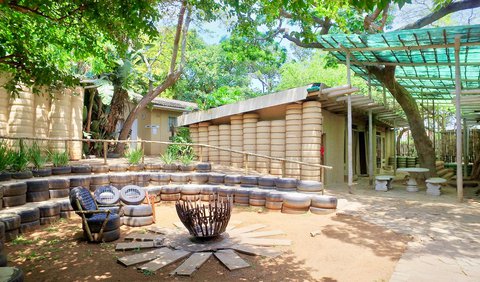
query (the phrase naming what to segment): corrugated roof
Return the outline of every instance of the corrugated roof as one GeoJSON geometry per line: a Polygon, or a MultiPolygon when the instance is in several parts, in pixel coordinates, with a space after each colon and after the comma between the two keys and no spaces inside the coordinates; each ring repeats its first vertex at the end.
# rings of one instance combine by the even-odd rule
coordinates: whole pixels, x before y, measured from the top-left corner
{"type": "MultiPolygon", "coordinates": [[[[175,110],[190,111],[198,109],[198,105],[195,103],[188,102],[179,100],[163,98],[161,97],[156,97],[152,102],[155,108],[159,108],[175,110]]],[[[137,102],[144,97],[140,95],[135,93],[136,94],[130,94],[132,99],[136,102],[137,102]]]]}

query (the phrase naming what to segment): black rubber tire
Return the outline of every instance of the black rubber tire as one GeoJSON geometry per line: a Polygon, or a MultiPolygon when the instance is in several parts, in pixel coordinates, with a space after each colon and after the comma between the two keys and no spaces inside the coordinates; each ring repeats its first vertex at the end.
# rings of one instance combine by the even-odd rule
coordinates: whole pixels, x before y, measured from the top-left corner
{"type": "Polygon", "coordinates": [[[71,167],[71,173],[78,174],[90,174],[92,169],[90,165],[74,165],[72,166],[71,167]]]}
{"type": "Polygon", "coordinates": [[[135,217],[124,216],[123,219],[123,224],[128,226],[135,227],[139,227],[153,224],[153,216],[149,216],[135,217]]]}
{"type": "Polygon", "coordinates": [[[165,185],[167,186],[163,186],[161,190],[161,194],[180,194],[182,189],[182,186],[180,185],[165,185]]]}
{"type": "Polygon", "coordinates": [[[215,194],[211,194],[207,195],[206,194],[202,194],[201,197],[201,201],[207,202],[216,200],[219,197],[215,194]]]}
{"type": "Polygon", "coordinates": [[[51,178],[53,179],[49,179],[49,189],[51,190],[64,189],[68,189],[70,186],[70,180],[67,178],[51,178]]]}
{"type": "Polygon", "coordinates": [[[41,225],[50,224],[57,222],[60,218],[60,212],[58,215],[47,217],[41,217],[40,219],[40,223],[41,225]]]}
{"type": "Polygon", "coordinates": [[[38,228],[40,225],[40,221],[38,218],[38,220],[30,222],[24,223],[23,222],[20,226],[20,233],[23,234],[31,232],[38,228]]]}
{"type": "Polygon", "coordinates": [[[19,215],[14,213],[1,213],[0,216],[0,222],[4,223],[5,231],[9,231],[17,229],[20,227],[21,219],[19,215]]]}
{"type": "Polygon", "coordinates": [[[283,207],[286,207],[292,209],[302,209],[300,210],[306,209],[307,209],[307,211],[311,204],[311,200],[310,196],[304,194],[296,193],[287,193],[284,195],[283,202],[283,207]]]}
{"type": "Polygon", "coordinates": [[[163,192],[160,196],[161,201],[177,201],[181,199],[181,195],[180,193],[170,194],[163,194],[163,192]]]}
{"type": "MultiPolygon", "coordinates": [[[[104,231],[105,232],[117,229],[121,226],[120,216],[118,214],[110,213],[110,217],[105,226],[104,231]]],[[[90,229],[92,233],[98,233],[100,230],[104,220],[104,218],[94,217],[90,217],[92,218],[87,219],[90,229]]]]}
{"type": "Polygon", "coordinates": [[[171,175],[166,173],[153,173],[151,176],[151,182],[158,183],[161,185],[170,183],[171,177],[171,175]]]}
{"type": "Polygon", "coordinates": [[[60,200],[55,200],[55,203],[58,203],[60,206],[60,210],[63,211],[72,211],[74,210],[71,204],[70,199],[62,199],[60,200]]]}
{"type": "Polygon", "coordinates": [[[110,174],[109,177],[110,183],[115,184],[129,184],[134,181],[134,175],[128,174],[110,174]]]}
{"type": "Polygon", "coordinates": [[[50,199],[50,194],[48,190],[47,191],[39,192],[32,192],[28,193],[27,191],[26,198],[27,202],[39,202],[46,201],[50,199]]]}
{"type": "Polygon", "coordinates": [[[161,193],[162,187],[160,186],[149,186],[151,187],[146,187],[144,188],[146,192],[148,192],[149,195],[160,195],[161,193]]]}
{"type": "Polygon", "coordinates": [[[6,207],[13,207],[20,206],[26,204],[26,194],[23,194],[23,195],[4,197],[3,198],[3,206],[6,207]]]}
{"type": "Polygon", "coordinates": [[[32,173],[34,177],[47,177],[52,175],[52,169],[50,168],[42,168],[38,169],[32,169],[32,173]]]}
{"type": "Polygon", "coordinates": [[[130,164],[128,167],[128,171],[142,171],[144,169],[144,165],[142,164],[130,164]]]}
{"type": "Polygon", "coordinates": [[[123,215],[123,212],[120,206],[102,206],[97,208],[100,210],[110,210],[112,214],[113,213],[120,215],[122,213],[123,215]]]}
{"type": "Polygon", "coordinates": [[[201,188],[201,194],[206,195],[217,194],[218,190],[218,186],[202,185],[201,188]]]}
{"type": "Polygon", "coordinates": [[[283,202],[283,200],[284,194],[280,192],[276,192],[272,191],[273,192],[269,192],[266,196],[266,200],[272,202],[283,202]]]}
{"type": "Polygon", "coordinates": [[[254,187],[258,185],[258,176],[248,175],[241,177],[241,182],[240,186],[245,187],[254,187]]]}
{"type": "Polygon", "coordinates": [[[63,167],[52,167],[52,174],[55,175],[61,175],[70,174],[71,172],[71,167],[69,166],[65,166],[63,167]]]}
{"type": "Polygon", "coordinates": [[[24,182],[15,182],[17,183],[13,183],[3,184],[3,196],[6,197],[17,196],[21,195],[25,195],[27,191],[27,184],[24,182]]]}
{"type": "Polygon", "coordinates": [[[279,178],[275,177],[269,176],[263,176],[258,178],[258,185],[262,187],[274,187],[275,185],[275,180],[279,178]]]}
{"type": "Polygon", "coordinates": [[[176,164],[164,164],[163,166],[163,170],[167,172],[176,172],[178,169],[178,165],[176,164]]]}
{"type": "Polygon", "coordinates": [[[24,275],[22,270],[16,267],[2,267],[0,270],[0,277],[2,277],[2,281],[9,282],[23,282],[24,280],[24,275]]]}
{"type": "Polygon", "coordinates": [[[218,195],[224,197],[229,196],[233,196],[235,193],[236,189],[229,187],[219,187],[217,191],[218,195]]]}
{"type": "Polygon", "coordinates": [[[4,250],[3,249],[4,246],[3,246],[5,235],[6,227],[4,223],[0,221],[0,250],[4,250]]]}
{"type": "Polygon", "coordinates": [[[220,173],[210,173],[209,176],[208,180],[208,184],[215,184],[213,185],[219,184],[223,184],[225,179],[225,176],[227,175],[220,173]]]}
{"type": "Polygon", "coordinates": [[[127,185],[120,190],[120,198],[123,203],[131,205],[136,205],[141,204],[144,200],[146,196],[145,190],[142,188],[138,186],[134,185],[127,185]]]}
{"type": "Polygon", "coordinates": [[[236,197],[235,195],[234,200],[234,204],[247,205],[249,205],[249,199],[248,195],[247,197],[236,197]]]}
{"type": "Polygon", "coordinates": [[[64,198],[69,196],[70,189],[69,191],[68,187],[67,189],[49,190],[50,199],[64,198]]]}
{"type": "Polygon", "coordinates": [[[8,172],[3,171],[5,172],[0,172],[0,182],[7,181],[11,180],[12,179],[11,174],[12,173],[8,172]]]}
{"type": "Polygon", "coordinates": [[[70,187],[76,187],[80,186],[88,188],[90,185],[90,177],[86,176],[82,176],[80,177],[70,177],[70,187]]]}
{"type": "Polygon", "coordinates": [[[29,180],[31,181],[26,181],[27,187],[27,194],[33,192],[44,192],[49,190],[49,181],[47,180],[29,180]]]}
{"type": "Polygon", "coordinates": [[[249,201],[249,205],[252,206],[265,206],[266,201],[261,199],[254,199],[250,198],[249,201]]]}
{"type": "Polygon", "coordinates": [[[318,208],[329,209],[335,209],[337,208],[337,204],[338,202],[336,197],[324,195],[316,195],[311,198],[311,206],[318,208]]]}
{"type": "Polygon", "coordinates": [[[268,195],[268,192],[264,190],[256,189],[251,189],[253,190],[249,190],[249,197],[252,199],[265,200],[267,195],[268,195]]]}
{"type": "Polygon", "coordinates": [[[275,180],[275,186],[280,190],[289,190],[296,189],[297,185],[297,179],[293,178],[279,178],[275,180]]]}
{"type": "Polygon", "coordinates": [[[149,183],[149,182],[151,178],[151,174],[149,173],[140,173],[135,176],[135,180],[136,182],[140,182],[149,183]]]}
{"type": "Polygon", "coordinates": [[[305,208],[299,209],[287,207],[283,204],[281,212],[283,213],[290,214],[304,214],[308,212],[309,210],[309,208],[305,208]]]}
{"type": "Polygon", "coordinates": [[[108,231],[103,233],[101,241],[104,242],[111,242],[116,240],[120,238],[120,229],[116,229],[114,230],[108,231]]]}
{"type": "Polygon", "coordinates": [[[199,163],[197,164],[196,164],[195,168],[197,172],[210,172],[212,168],[210,163],[199,163]]]}
{"type": "Polygon", "coordinates": [[[297,186],[297,190],[303,192],[308,192],[310,193],[315,192],[319,192],[323,191],[323,183],[318,181],[300,180],[302,181],[298,181],[297,186]]]}
{"type": "Polygon", "coordinates": [[[162,170],[163,166],[162,164],[150,163],[146,164],[145,163],[144,169],[148,171],[158,171],[162,170]]]}
{"type": "Polygon", "coordinates": [[[234,196],[237,197],[249,197],[250,193],[251,192],[247,189],[235,189],[234,196]]]}
{"type": "Polygon", "coordinates": [[[335,209],[331,209],[319,208],[311,206],[310,208],[310,212],[314,214],[323,215],[333,213],[335,212],[335,209]]]}
{"type": "Polygon", "coordinates": [[[200,194],[194,195],[187,195],[181,194],[181,200],[184,201],[197,201],[201,199],[201,195],[200,194]]]}
{"type": "Polygon", "coordinates": [[[109,166],[107,165],[95,165],[91,166],[91,172],[94,173],[108,173],[109,171],[109,166]]]}
{"type": "Polygon", "coordinates": [[[114,186],[106,185],[107,186],[102,186],[96,189],[94,193],[94,198],[99,205],[112,205],[117,204],[120,200],[120,194],[119,190],[115,187],[114,186]]]}
{"type": "Polygon", "coordinates": [[[197,185],[183,185],[181,190],[181,194],[184,195],[197,195],[201,193],[201,186],[197,185]]]}
{"type": "Polygon", "coordinates": [[[192,173],[190,177],[191,183],[198,184],[203,184],[207,183],[209,178],[209,174],[207,173],[192,173]]]}
{"type": "Polygon", "coordinates": [[[57,202],[52,202],[47,202],[35,204],[35,205],[39,210],[40,214],[40,218],[44,217],[48,217],[55,216],[59,215],[59,214],[61,210],[61,204],[57,202]]]}
{"type": "MultiPolygon", "coordinates": [[[[4,250],[1,250],[0,253],[0,267],[2,267],[2,268],[7,266],[8,260],[7,255],[4,250]]],[[[6,281],[4,280],[3,279],[2,277],[2,280],[3,281],[6,281]]]]}
{"type": "Polygon", "coordinates": [[[73,211],[61,211],[60,213],[60,217],[66,219],[72,218],[75,214],[75,212],[73,211]]]}
{"type": "Polygon", "coordinates": [[[109,165],[109,170],[112,172],[123,172],[128,170],[128,165],[126,164],[117,164],[113,165],[109,165]]]}
{"type": "Polygon", "coordinates": [[[241,183],[241,175],[226,175],[224,179],[224,181],[225,185],[229,186],[233,186],[241,183]]]}
{"type": "Polygon", "coordinates": [[[170,175],[171,181],[172,183],[187,184],[189,183],[190,179],[190,174],[188,173],[173,173],[170,175]]]}
{"type": "Polygon", "coordinates": [[[124,216],[135,217],[143,217],[150,216],[153,214],[152,207],[149,205],[141,204],[143,205],[127,205],[123,206],[123,214],[124,216]]]}
{"type": "Polygon", "coordinates": [[[13,210],[12,211],[20,216],[21,222],[21,224],[31,222],[38,221],[40,217],[40,212],[38,208],[34,207],[21,207],[13,210]]]}
{"type": "Polygon", "coordinates": [[[150,184],[150,182],[142,182],[134,181],[133,184],[134,185],[144,188],[148,187],[150,184]]]}
{"type": "Polygon", "coordinates": [[[30,170],[26,170],[24,171],[16,172],[12,172],[11,175],[12,178],[15,179],[28,179],[33,177],[33,175],[31,171],[30,170]]]}
{"type": "Polygon", "coordinates": [[[11,230],[5,232],[5,241],[8,242],[12,241],[18,237],[20,232],[20,225],[19,223],[19,228],[11,230]]]}
{"type": "Polygon", "coordinates": [[[265,203],[265,207],[270,210],[281,210],[283,205],[283,202],[274,202],[266,201],[265,203]]]}
{"type": "Polygon", "coordinates": [[[178,167],[180,171],[185,172],[191,172],[195,170],[196,166],[192,164],[188,165],[180,164],[178,167]]]}

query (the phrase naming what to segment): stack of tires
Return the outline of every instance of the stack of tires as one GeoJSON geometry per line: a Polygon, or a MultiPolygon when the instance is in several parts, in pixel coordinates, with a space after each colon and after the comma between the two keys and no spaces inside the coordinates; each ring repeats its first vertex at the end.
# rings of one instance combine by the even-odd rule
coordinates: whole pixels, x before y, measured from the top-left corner
{"type": "MultiPolygon", "coordinates": [[[[8,129],[8,136],[15,137],[34,137],[34,127],[35,109],[34,96],[28,88],[24,86],[22,86],[18,94],[18,96],[14,97],[10,96],[9,108],[8,129]]],[[[13,147],[16,148],[19,142],[13,142],[13,147]]]]}
{"type": "MultiPolygon", "coordinates": [[[[286,108],[286,136],[285,157],[292,160],[301,161],[302,157],[301,151],[302,151],[302,104],[289,104],[286,108]]],[[[301,173],[301,168],[300,164],[288,162],[287,161],[286,166],[285,176],[300,179],[301,173]]]]}
{"type": "MultiPolygon", "coordinates": [[[[286,133],[285,124],[285,120],[272,120],[271,123],[271,136],[270,140],[271,144],[271,156],[279,158],[285,158],[285,148],[286,140],[285,142],[286,133]]],[[[283,172],[282,162],[277,160],[271,160],[270,167],[270,174],[277,176],[282,176],[283,172]]]]}
{"type": "Polygon", "coordinates": [[[149,186],[150,182],[151,174],[149,173],[138,173],[140,174],[133,175],[134,179],[134,180],[133,184],[141,187],[145,187],[149,186]]]}
{"type": "MultiPolygon", "coordinates": [[[[48,119],[50,108],[50,98],[48,94],[44,91],[34,96],[35,106],[35,122],[34,127],[35,133],[35,137],[42,138],[49,138],[49,119],[48,119]]],[[[41,149],[46,150],[48,149],[48,141],[37,141],[37,142],[41,149]]]]}
{"type": "Polygon", "coordinates": [[[217,193],[218,187],[206,185],[202,186],[201,187],[201,200],[206,202],[215,200],[217,197],[217,193]]]}
{"type": "Polygon", "coordinates": [[[91,168],[91,172],[94,173],[108,173],[109,171],[109,166],[107,165],[101,165],[95,164],[97,165],[92,165],[91,168]]]}
{"type": "Polygon", "coordinates": [[[110,184],[118,189],[121,189],[126,186],[131,184],[133,181],[132,176],[134,175],[128,174],[110,174],[109,177],[110,184]]]}
{"type": "Polygon", "coordinates": [[[201,194],[201,186],[196,185],[192,184],[186,184],[188,185],[183,185],[181,189],[181,200],[186,201],[195,201],[200,200],[201,197],[200,192],[201,194]]]}
{"type": "MultiPolygon", "coordinates": [[[[191,124],[190,126],[189,124],[189,129],[190,137],[192,141],[192,143],[199,143],[199,137],[198,124],[191,124]]],[[[198,146],[193,146],[193,150],[195,155],[198,156],[199,153],[198,146]]]]}
{"type": "Polygon", "coordinates": [[[155,196],[154,202],[157,203],[161,201],[161,191],[162,187],[160,186],[152,186],[148,187],[144,187],[145,190],[148,194],[148,196],[155,196]]]}
{"type": "MultiPolygon", "coordinates": [[[[270,144],[271,126],[271,121],[257,121],[256,137],[256,141],[257,153],[263,155],[270,156],[271,152],[270,144]]],[[[256,171],[267,174],[269,173],[270,165],[270,159],[258,157],[256,159],[256,171]]]]}
{"type": "Polygon", "coordinates": [[[294,178],[279,178],[275,179],[275,186],[278,191],[287,192],[292,191],[296,191],[297,187],[298,180],[294,178]]]}
{"type": "MultiPolygon", "coordinates": [[[[199,135],[198,143],[203,144],[208,144],[209,138],[208,128],[210,124],[209,122],[202,122],[198,124],[198,137],[199,135]]],[[[198,150],[201,150],[201,156],[202,161],[209,161],[209,149],[206,147],[202,147],[202,148],[198,150]]],[[[199,158],[200,156],[200,152],[199,153],[199,158]]]]}
{"type": "Polygon", "coordinates": [[[111,184],[110,183],[109,175],[94,175],[90,177],[90,191],[95,192],[97,188],[107,185],[111,184]]]}
{"type": "Polygon", "coordinates": [[[408,168],[412,168],[416,166],[416,157],[407,157],[406,162],[406,164],[408,168]]]}
{"type": "MultiPolygon", "coordinates": [[[[48,191],[50,194],[50,199],[64,198],[69,196],[70,194],[70,179],[66,178],[56,178],[56,177],[48,180],[48,191]]],[[[107,179],[108,181],[108,177],[107,175],[107,179]]]]}
{"type": "Polygon", "coordinates": [[[280,211],[282,209],[283,201],[283,193],[279,192],[272,191],[268,193],[265,198],[266,202],[265,203],[265,207],[270,210],[276,211],[280,211]]]}
{"type": "Polygon", "coordinates": [[[208,182],[209,174],[210,173],[205,173],[199,172],[201,173],[192,173],[190,176],[191,183],[196,184],[204,184],[208,182]]]}
{"type": "Polygon", "coordinates": [[[404,156],[397,156],[397,168],[406,168],[407,162],[407,158],[404,156]]]}
{"type": "Polygon", "coordinates": [[[111,164],[113,165],[109,165],[109,171],[112,172],[124,172],[128,170],[129,166],[130,165],[124,164],[111,164]]]}
{"type": "Polygon", "coordinates": [[[248,189],[244,189],[238,188],[239,189],[234,189],[234,204],[240,206],[249,206],[249,195],[250,191],[248,189]]]}
{"type": "Polygon", "coordinates": [[[70,201],[69,198],[65,198],[67,199],[60,199],[55,201],[60,204],[60,217],[63,218],[67,219],[72,217],[75,213],[70,201]]]}
{"type": "Polygon", "coordinates": [[[35,229],[40,226],[40,212],[38,208],[37,207],[27,206],[22,206],[24,207],[19,207],[12,209],[12,211],[20,216],[20,233],[27,233],[34,230],[35,229]]]}
{"type": "Polygon", "coordinates": [[[227,186],[232,186],[239,185],[241,182],[242,175],[234,175],[228,174],[230,175],[225,175],[224,180],[224,184],[227,186]]]}
{"type": "MultiPolygon", "coordinates": [[[[238,151],[243,151],[243,115],[235,115],[231,117],[230,139],[231,145],[231,149],[238,151]]],[[[238,153],[233,153],[232,151],[231,156],[231,165],[236,168],[243,168],[243,155],[238,153]]]]}
{"type": "Polygon", "coordinates": [[[209,176],[208,180],[208,184],[213,185],[220,185],[224,183],[226,174],[221,173],[210,173],[209,176]]]}
{"type": "Polygon", "coordinates": [[[5,229],[4,234],[4,238],[6,242],[9,242],[13,240],[19,235],[21,220],[20,216],[18,214],[11,212],[13,213],[1,213],[0,216],[0,220],[4,225],[5,229]]]}
{"type": "MultiPolygon", "coordinates": [[[[219,126],[219,147],[223,148],[228,149],[231,147],[230,133],[230,125],[228,124],[222,124],[220,125],[219,126]]],[[[220,152],[219,150],[219,158],[220,164],[227,166],[230,166],[231,162],[231,152],[229,151],[225,151],[221,150],[220,152]]]]}
{"type": "Polygon", "coordinates": [[[149,225],[153,223],[153,211],[151,206],[146,204],[141,204],[144,202],[146,195],[144,189],[138,186],[134,185],[127,185],[120,190],[120,198],[123,204],[125,204],[122,209],[123,211],[123,224],[129,226],[135,227],[149,225]]]}
{"type": "Polygon", "coordinates": [[[308,212],[310,208],[311,202],[310,196],[308,195],[297,193],[285,193],[283,198],[282,213],[295,214],[302,214],[308,212]]]}
{"type": "Polygon", "coordinates": [[[167,185],[169,184],[171,179],[171,175],[167,173],[152,173],[150,177],[151,184],[154,185],[158,186],[167,185]]]}
{"type": "Polygon", "coordinates": [[[49,181],[47,180],[31,180],[26,182],[27,186],[27,190],[26,197],[27,202],[37,202],[46,201],[50,199],[49,185],[49,181]]]}
{"type": "Polygon", "coordinates": [[[0,135],[3,136],[7,136],[8,133],[7,128],[9,117],[9,106],[10,96],[6,89],[2,87],[7,81],[8,80],[4,73],[3,72],[1,76],[0,74],[0,135]]]}
{"type": "Polygon", "coordinates": [[[88,189],[90,189],[90,180],[91,180],[90,176],[80,176],[78,177],[70,177],[70,191],[72,188],[79,187],[84,187],[88,189]]]}
{"type": "MultiPolygon", "coordinates": [[[[64,138],[69,136],[70,127],[71,123],[72,112],[71,95],[71,91],[64,90],[66,91],[58,91],[54,93],[54,97],[51,104],[50,113],[50,129],[49,134],[50,138],[64,138]]],[[[49,150],[52,152],[61,152],[68,151],[68,147],[67,149],[64,141],[49,141],[49,150]]]]}
{"type": "Polygon", "coordinates": [[[297,182],[297,189],[299,192],[306,193],[311,193],[315,194],[320,193],[323,191],[323,183],[318,181],[306,180],[302,180],[297,182]]]}
{"type": "MultiPolygon", "coordinates": [[[[259,115],[255,113],[248,113],[243,115],[243,150],[252,153],[256,153],[256,144],[257,138],[256,134],[257,130],[257,124],[259,115]]],[[[255,171],[256,163],[256,156],[248,156],[248,168],[255,171]]]]}
{"type": "Polygon", "coordinates": [[[276,188],[275,186],[275,182],[277,178],[278,177],[266,176],[262,176],[258,178],[258,185],[260,189],[265,189],[272,190],[276,188]]]}
{"type": "MultiPolygon", "coordinates": [[[[302,104],[302,161],[311,164],[321,164],[321,156],[322,126],[322,122],[321,103],[317,101],[309,101],[302,104]]],[[[307,165],[301,165],[301,180],[313,180],[320,181],[320,168],[307,165]]]]}
{"type": "Polygon", "coordinates": [[[316,195],[311,198],[311,203],[310,212],[314,213],[315,214],[323,214],[330,213],[336,210],[337,204],[337,198],[332,196],[320,195],[316,195]]]}
{"type": "Polygon", "coordinates": [[[268,193],[267,191],[259,189],[253,189],[249,191],[249,205],[252,206],[261,207],[265,206],[266,202],[266,197],[268,193]]]}
{"type": "MultiPolygon", "coordinates": [[[[83,126],[82,128],[83,120],[83,111],[84,107],[83,98],[84,94],[83,88],[79,87],[74,88],[76,89],[70,90],[71,102],[71,116],[70,135],[69,137],[73,139],[83,139],[83,126]]],[[[82,141],[71,141],[70,144],[70,149],[69,151],[71,160],[77,160],[81,159],[82,155],[82,141]]]]}
{"type": "Polygon", "coordinates": [[[24,205],[26,203],[26,199],[27,185],[25,182],[13,182],[7,184],[7,183],[2,185],[3,195],[3,207],[7,208],[8,207],[12,207],[24,205]]]}
{"type": "Polygon", "coordinates": [[[218,200],[221,201],[225,202],[226,201],[230,201],[232,204],[234,200],[234,195],[236,191],[236,189],[232,187],[220,186],[222,187],[217,188],[217,190],[218,200]]]}
{"type": "Polygon", "coordinates": [[[190,174],[188,173],[174,173],[170,175],[171,183],[184,184],[188,183],[190,180],[190,174]]]}
{"type": "Polygon", "coordinates": [[[160,196],[162,201],[177,201],[181,199],[181,191],[182,187],[179,185],[166,185],[162,187],[160,196]]]}
{"type": "Polygon", "coordinates": [[[51,224],[59,220],[60,219],[61,205],[60,203],[56,202],[46,202],[42,203],[39,203],[35,205],[39,210],[40,214],[40,224],[43,225],[47,224],[51,224]]]}
{"type": "MultiPolygon", "coordinates": [[[[218,147],[219,143],[219,129],[218,125],[211,125],[209,126],[208,127],[208,143],[206,144],[213,146],[218,147]]],[[[208,158],[209,162],[216,164],[220,163],[219,162],[219,150],[210,148],[208,150],[208,158]]]]}

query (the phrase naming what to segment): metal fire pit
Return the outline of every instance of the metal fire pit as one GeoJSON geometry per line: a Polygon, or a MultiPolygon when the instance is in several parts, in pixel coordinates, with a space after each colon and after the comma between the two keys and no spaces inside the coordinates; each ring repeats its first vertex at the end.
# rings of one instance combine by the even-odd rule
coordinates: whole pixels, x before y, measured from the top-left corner
{"type": "Polygon", "coordinates": [[[213,239],[221,234],[226,230],[231,214],[231,201],[227,199],[226,201],[220,200],[217,199],[206,204],[199,201],[194,202],[188,201],[176,201],[176,210],[180,219],[191,235],[198,239],[203,240],[213,239]]]}

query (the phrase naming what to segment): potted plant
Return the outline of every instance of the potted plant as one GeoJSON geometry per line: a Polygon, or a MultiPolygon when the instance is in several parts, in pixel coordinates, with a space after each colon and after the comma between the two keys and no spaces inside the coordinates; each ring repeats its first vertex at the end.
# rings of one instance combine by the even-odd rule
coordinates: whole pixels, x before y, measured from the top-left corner
{"type": "Polygon", "coordinates": [[[61,152],[56,151],[56,152],[51,153],[50,157],[53,165],[52,170],[52,174],[55,175],[67,174],[71,173],[71,166],[68,166],[69,162],[69,158],[68,153],[67,151],[61,152]]]}
{"type": "Polygon", "coordinates": [[[11,168],[12,172],[12,178],[17,179],[27,179],[33,177],[32,172],[28,169],[29,159],[28,150],[25,146],[22,139],[19,143],[19,150],[14,152],[13,157],[10,168],[11,168]]]}
{"type": "Polygon", "coordinates": [[[38,177],[44,177],[49,176],[53,173],[50,167],[45,167],[46,163],[47,163],[48,159],[47,155],[44,154],[41,149],[35,141],[32,146],[29,149],[29,158],[34,167],[32,171],[33,176],[38,177]]]}
{"type": "Polygon", "coordinates": [[[143,165],[141,164],[140,163],[144,155],[143,151],[140,147],[139,149],[130,149],[125,155],[129,164],[129,170],[134,171],[144,170],[143,169],[143,165]]]}
{"type": "Polygon", "coordinates": [[[176,158],[172,152],[167,150],[166,153],[160,156],[161,161],[164,163],[163,168],[165,171],[169,171],[173,172],[177,170],[178,169],[178,165],[176,164],[175,163],[176,158]]]}
{"type": "Polygon", "coordinates": [[[7,181],[11,179],[11,174],[8,170],[13,160],[13,152],[9,148],[5,141],[2,140],[0,143],[0,181],[7,181]]]}
{"type": "Polygon", "coordinates": [[[192,154],[188,154],[180,157],[180,160],[181,164],[179,165],[179,169],[182,171],[192,171],[195,169],[195,165],[193,165],[194,156],[192,154]]]}

